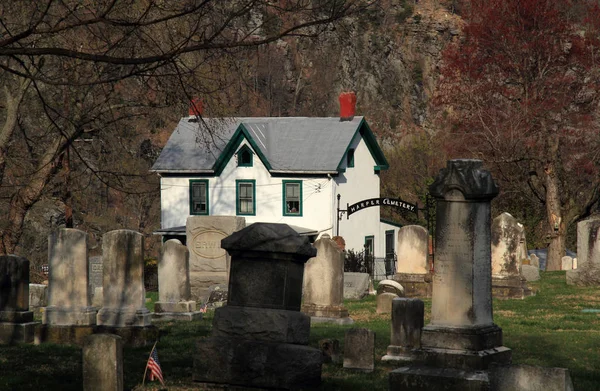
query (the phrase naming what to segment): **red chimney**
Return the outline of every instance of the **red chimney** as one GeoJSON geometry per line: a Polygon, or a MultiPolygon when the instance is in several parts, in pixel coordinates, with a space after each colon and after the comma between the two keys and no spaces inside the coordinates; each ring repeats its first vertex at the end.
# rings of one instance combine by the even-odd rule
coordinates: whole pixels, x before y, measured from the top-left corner
{"type": "Polygon", "coordinates": [[[351,121],[355,115],[356,103],[357,98],[355,92],[343,92],[339,94],[340,110],[340,121],[351,121]]]}
{"type": "Polygon", "coordinates": [[[190,102],[189,112],[189,116],[201,116],[203,112],[203,103],[202,99],[198,98],[193,98],[190,102]]]}

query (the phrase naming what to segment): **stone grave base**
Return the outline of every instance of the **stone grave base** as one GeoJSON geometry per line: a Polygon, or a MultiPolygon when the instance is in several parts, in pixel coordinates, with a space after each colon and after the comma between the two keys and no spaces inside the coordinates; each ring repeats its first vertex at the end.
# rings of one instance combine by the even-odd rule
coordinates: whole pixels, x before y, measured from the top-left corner
{"type": "Polygon", "coordinates": [[[403,346],[388,345],[386,355],[383,356],[381,360],[384,361],[418,361],[420,358],[420,351],[417,349],[408,348],[403,346]]]}
{"type": "Polygon", "coordinates": [[[522,299],[526,297],[535,295],[535,292],[530,289],[527,285],[527,280],[521,276],[508,278],[498,278],[492,276],[492,297],[500,299],[522,299]]]}
{"type": "Polygon", "coordinates": [[[585,286],[600,286],[600,267],[591,267],[583,268],[584,267],[573,270],[566,270],[566,282],[568,285],[585,286]]]}
{"type": "Polygon", "coordinates": [[[417,297],[428,298],[432,296],[432,287],[433,287],[431,274],[398,273],[393,276],[393,280],[401,284],[404,289],[404,297],[417,297]]]}
{"type": "Polygon", "coordinates": [[[0,344],[26,343],[30,343],[34,342],[35,328],[40,323],[36,322],[17,323],[5,322],[0,322],[0,344]]]}
{"type": "Polygon", "coordinates": [[[314,323],[332,323],[342,325],[353,324],[354,322],[349,316],[347,309],[343,306],[324,306],[312,304],[303,304],[301,308],[301,312],[311,317],[311,321],[314,323]]]}
{"type": "Polygon", "coordinates": [[[151,325],[152,314],[145,308],[141,309],[131,309],[131,310],[120,308],[111,308],[103,307],[98,311],[97,318],[97,323],[99,326],[114,327],[143,327],[151,325]]]}
{"type": "Polygon", "coordinates": [[[152,314],[152,322],[171,321],[194,321],[203,319],[203,313],[198,311],[192,312],[162,312],[158,313],[156,312],[152,314]]]}
{"type": "Polygon", "coordinates": [[[489,382],[488,373],[484,371],[472,371],[449,368],[437,368],[418,366],[409,366],[396,369],[390,372],[389,377],[389,391],[402,390],[427,391],[435,390],[478,391],[489,391],[489,382]]]}
{"type": "Polygon", "coordinates": [[[311,323],[324,323],[340,325],[349,325],[354,324],[354,320],[353,319],[349,317],[342,318],[324,317],[320,317],[314,316],[312,317],[311,318],[311,323]]]}
{"type": "Polygon", "coordinates": [[[154,344],[158,338],[159,334],[159,330],[156,326],[150,325],[151,326],[137,327],[120,327],[96,326],[93,334],[114,334],[120,336],[122,339],[123,346],[139,347],[144,346],[150,346],[154,344]]]}
{"type": "Polygon", "coordinates": [[[69,326],[73,325],[78,326],[87,326],[96,324],[97,309],[93,307],[90,307],[78,309],[65,309],[49,306],[44,310],[42,324],[60,325],[69,326]]]}
{"type": "Polygon", "coordinates": [[[321,368],[323,357],[322,351],[311,347],[294,344],[248,340],[240,338],[218,337],[209,337],[201,339],[197,342],[193,368],[193,380],[197,382],[215,384],[224,387],[228,385],[251,387],[259,387],[282,389],[300,389],[310,387],[319,387],[321,380],[321,368]]]}
{"type": "Polygon", "coordinates": [[[86,337],[94,333],[95,325],[79,326],[65,326],[42,324],[35,329],[35,339],[34,343],[37,345],[43,343],[70,344],[83,346],[84,340],[86,337]]]}
{"type": "Polygon", "coordinates": [[[197,310],[196,301],[167,302],[159,302],[154,303],[154,309],[155,313],[170,312],[194,312],[197,310]]]}
{"type": "Polygon", "coordinates": [[[231,338],[245,338],[255,340],[293,344],[309,345],[310,317],[298,311],[232,306],[225,306],[216,309],[214,313],[212,336],[216,337],[231,338]]]}

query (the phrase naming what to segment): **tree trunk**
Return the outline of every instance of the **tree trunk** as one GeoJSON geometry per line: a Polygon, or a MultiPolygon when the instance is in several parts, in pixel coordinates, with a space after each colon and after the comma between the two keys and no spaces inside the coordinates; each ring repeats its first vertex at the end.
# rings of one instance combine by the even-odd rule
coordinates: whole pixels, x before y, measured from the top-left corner
{"type": "Polygon", "coordinates": [[[565,246],[566,224],[562,217],[562,212],[560,198],[560,187],[557,169],[559,159],[558,152],[558,146],[559,142],[558,135],[549,132],[547,140],[547,147],[548,159],[544,168],[546,179],[546,207],[547,221],[549,225],[549,237],[550,241],[547,256],[546,270],[550,271],[561,270],[562,262],[562,257],[565,253],[565,246]]]}
{"type": "Polygon", "coordinates": [[[39,163],[37,169],[26,186],[18,190],[11,198],[8,220],[6,226],[0,233],[0,254],[13,254],[21,236],[25,217],[30,208],[38,201],[44,189],[47,184],[57,172],[59,158],[57,158],[59,149],[63,149],[66,142],[63,138],[57,140],[48,149],[39,163]]]}

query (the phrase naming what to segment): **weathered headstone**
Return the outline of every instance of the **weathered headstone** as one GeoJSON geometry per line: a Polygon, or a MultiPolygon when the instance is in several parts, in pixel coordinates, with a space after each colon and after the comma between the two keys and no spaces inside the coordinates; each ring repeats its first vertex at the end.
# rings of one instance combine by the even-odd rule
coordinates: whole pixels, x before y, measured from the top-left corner
{"type": "Polygon", "coordinates": [[[573,270],[573,258],[569,256],[563,256],[561,259],[561,270],[573,270]]]}
{"type": "Polygon", "coordinates": [[[191,216],[187,218],[186,229],[186,243],[190,253],[189,263],[190,267],[190,278],[191,292],[193,300],[199,301],[204,297],[210,286],[218,284],[227,284],[229,265],[229,258],[226,251],[221,246],[221,240],[235,232],[245,227],[245,218],[230,216],[191,216]]]}
{"type": "Polygon", "coordinates": [[[33,312],[29,310],[29,260],[15,255],[2,255],[0,258],[0,344],[8,344],[22,342],[28,343],[34,341],[34,332],[35,328],[38,323],[33,322],[33,312]]]}
{"type": "Polygon", "coordinates": [[[476,372],[487,368],[491,362],[510,363],[511,351],[502,345],[502,329],[493,323],[491,281],[491,201],[499,191],[489,172],[483,169],[481,160],[462,159],[449,161],[446,168],[442,170],[428,190],[436,200],[436,252],[431,314],[431,323],[422,329],[420,359],[430,369],[429,373],[418,366],[395,370],[390,373],[390,389],[397,389],[402,384],[409,389],[424,390],[439,389],[452,382],[457,383],[457,389],[471,389],[472,375],[476,372]],[[441,369],[445,372],[445,380],[436,375],[441,369]]]}
{"type": "Polygon", "coordinates": [[[140,233],[129,230],[115,230],[104,234],[103,239],[103,306],[98,313],[97,318],[98,325],[113,327],[151,326],[151,314],[145,306],[143,237],[140,233]]]}
{"type": "Polygon", "coordinates": [[[566,275],[566,284],[584,286],[600,286],[600,216],[595,216],[582,221],[577,224],[577,268],[574,270],[567,270],[566,275]]]}
{"type": "Polygon", "coordinates": [[[97,288],[103,288],[103,269],[102,256],[93,256],[88,258],[89,268],[89,278],[90,290],[92,294],[92,299],[94,296],[97,288]]]}
{"type": "Polygon", "coordinates": [[[48,238],[48,255],[49,271],[48,304],[43,317],[43,324],[54,326],[86,326],[95,325],[97,309],[92,307],[90,287],[88,280],[88,255],[87,234],[80,230],[69,228],[63,228],[50,234],[48,238]]]}
{"type": "Polygon", "coordinates": [[[519,243],[517,250],[517,257],[518,261],[522,264],[524,260],[528,259],[527,243],[526,240],[525,228],[522,223],[517,223],[520,232],[519,243]]]}
{"type": "Polygon", "coordinates": [[[181,244],[180,240],[172,239],[167,241],[163,244],[161,258],[158,267],[159,299],[154,306],[153,320],[198,320],[202,318],[202,313],[196,310],[196,301],[191,300],[191,296],[189,272],[189,251],[187,247],[181,244]]]}
{"type": "Polygon", "coordinates": [[[404,297],[404,290],[403,286],[396,281],[392,280],[380,280],[377,289],[377,294],[386,293],[393,293],[400,297],[404,297]]]}
{"type": "Polygon", "coordinates": [[[123,344],[120,336],[109,334],[95,334],[86,337],[82,350],[83,388],[84,391],[123,391],[123,344]]]}
{"type": "Polygon", "coordinates": [[[535,266],[529,265],[522,265],[521,268],[521,273],[524,278],[528,281],[536,281],[540,279],[540,277],[539,268],[535,266]]]}
{"type": "Polygon", "coordinates": [[[399,282],[404,288],[404,294],[408,297],[429,297],[431,294],[431,281],[429,272],[428,257],[428,250],[429,236],[428,232],[424,227],[416,225],[410,225],[400,228],[398,232],[396,273],[392,279],[399,282]]]}
{"type": "Polygon", "coordinates": [[[44,284],[29,284],[29,309],[34,312],[34,316],[41,315],[44,309],[47,305],[47,292],[48,286],[44,284]]]}
{"type": "Polygon", "coordinates": [[[344,344],[344,351],[343,368],[367,372],[372,372],[374,369],[374,356],[375,332],[365,328],[355,328],[346,330],[344,344]]]}
{"type": "Polygon", "coordinates": [[[92,301],[92,305],[97,308],[101,308],[103,304],[103,287],[97,287],[95,289],[92,301]]]}
{"type": "Polygon", "coordinates": [[[302,312],[312,317],[314,322],[330,322],[340,324],[349,324],[353,322],[343,304],[344,294],[344,255],[338,245],[326,234],[313,243],[317,251],[317,256],[311,259],[305,264],[303,288],[303,297],[302,312]]]}
{"type": "Polygon", "coordinates": [[[228,296],[228,286],[223,284],[217,284],[210,287],[206,293],[204,298],[202,301],[202,305],[209,309],[213,309],[221,307],[226,305],[228,296]]]}
{"type": "Polygon", "coordinates": [[[577,258],[573,258],[573,269],[577,269],[578,267],[578,262],[577,258]]]}
{"type": "Polygon", "coordinates": [[[308,346],[310,331],[310,317],[300,312],[301,305],[304,264],[317,253],[306,237],[302,237],[287,224],[255,223],[222,240],[221,245],[231,256],[228,304],[215,310],[211,337],[203,338],[197,342],[194,358],[193,378],[196,382],[227,384],[234,386],[286,389],[319,386],[321,377],[322,351],[308,346]]]}
{"type": "Polygon", "coordinates": [[[523,226],[519,224],[513,216],[505,212],[496,217],[492,222],[491,231],[491,251],[492,273],[492,293],[494,297],[503,298],[522,298],[534,294],[527,285],[526,279],[521,276],[521,257],[519,249],[524,232],[523,226]]]}
{"type": "Polygon", "coordinates": [[[382,359],[383,361],[400,360],[413,360],[416,356],[414,352],[421,347],[421,330],[424,325],[424,303],[420,299],[414,298],[395,298],[392,303],[391,341],[387,349],[387,353],[382,359]]]}
{"type": "Polygon", "coordinates": [[[376,314],[386,314],[392,312],[392,300],[398,297],[395,293],[384,292],[377,295],[376,300],[376,314]]]}
{"type": "Polygon", "coordinates": [[[344,299],[361,299],[369,294],[369,279],[370,277],[368,273],[345,272],[344,275],[344,287],[343,291],[344,299]]]}
{"type": "Polygon", "coordinates": [[[538,256],[534,254],[530,254],[532,255],[529,255],[530,261],[530,265],[533,266],[537,267],[539,270],[540,265],[538,256]]]}
{"type": "Polygon", "coordinates": [[[491,365],[489,375],[491,391],[512,391],[516,390],[523,391],[573,391],[574,389],[568,369],[562,368],[550,368],[527,365],[512,365],[508,366],[500,365],[491,365]]]}

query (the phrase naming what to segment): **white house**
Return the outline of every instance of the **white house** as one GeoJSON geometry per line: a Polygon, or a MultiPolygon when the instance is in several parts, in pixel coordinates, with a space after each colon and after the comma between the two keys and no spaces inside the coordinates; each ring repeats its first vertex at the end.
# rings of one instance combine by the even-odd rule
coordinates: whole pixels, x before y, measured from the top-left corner
{"type": "Polygon", "coordinates": [[[176,237],[184,242],[186,218],[191,215],[224,215],[245,217],[247,224],[258,222],[286,223],[302,234],[316,237],[324,233],[334,236],[339,235],[345,239],[347,249],[361,250],[365,248],[376,257],[384,257],[393,252],[399,225],[380,221],[380,171],[388,168],[388,163],[364,117],[353,117],[343,121],[338,118],[239,118],[198,120],[196,116],[182,118],[152,168],[161,178],[161,230],[156,232],[168,238],[176,237]],[[350,216],[338,212],[338,202],[341,210],[356,203],[350,216]],[[376,199],[361,205],[359,201],[376,199]]]}

